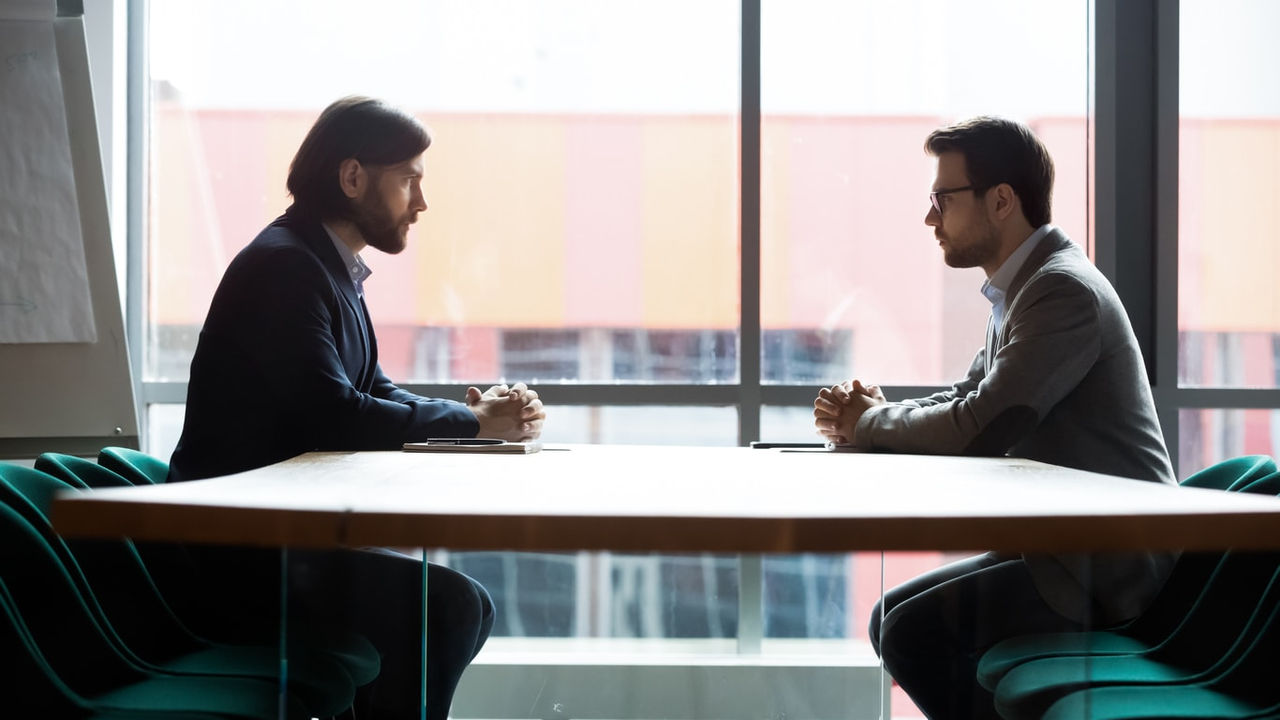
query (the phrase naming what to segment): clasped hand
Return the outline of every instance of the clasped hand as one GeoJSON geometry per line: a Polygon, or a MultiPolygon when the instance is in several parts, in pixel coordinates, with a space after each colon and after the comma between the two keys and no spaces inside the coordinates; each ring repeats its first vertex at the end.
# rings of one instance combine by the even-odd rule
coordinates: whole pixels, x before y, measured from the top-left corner
{"type": "Polygon", "coordinates": [[[821,389],[814,403],[815,430],[830,442],[842,445],[854,444],[854,430],[858,421],[867,409],[888,402],[878,385],[863,385],[859,380],[852,380],[821,389]]]}
{"type": "Polygon", "coordinates": [[[509,386],[505,384],[492,386],[482,393],[477,387],[469,387],[466,392],[466,404],[475,415],[480,425],[477,437],[498,438],[513,442],[536,440],[540,435],[545,418],[545,413],[537,392],[519,382],[509,386]]]}

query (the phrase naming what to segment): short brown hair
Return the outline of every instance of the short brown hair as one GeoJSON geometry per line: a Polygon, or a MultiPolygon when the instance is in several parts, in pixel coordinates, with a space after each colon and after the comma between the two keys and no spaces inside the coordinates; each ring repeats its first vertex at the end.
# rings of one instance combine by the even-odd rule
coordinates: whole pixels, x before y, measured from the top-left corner
{"type": "Polygon", "coordinates": [[[286,185],[295,202],[289,212],[316,218],[345,217],[350,211],[350,203],[338,184],[339,165],[344,161],[353,157],[363,165],[383,167],[410,160],[425,151],[431,143],[430,133],[415,117],[372,97],[350,96],[337,100],[324,109],[302,142],[291,164],[286,185]]]}
{"type": "Polygon", "coordinates": [[[961,153],[964,158],[969,181],[980,193],[1003,182],[1009,185],[1020,200],[1024,215],[1031,226],[1038,227],[1051,222],[1051,198],[1054,180],[1053,162],[1046,148],[1026,124],[998,117],[980,116],[932,131],[925,142],[925,151],[934,156],[953,151],[961,153]]]}

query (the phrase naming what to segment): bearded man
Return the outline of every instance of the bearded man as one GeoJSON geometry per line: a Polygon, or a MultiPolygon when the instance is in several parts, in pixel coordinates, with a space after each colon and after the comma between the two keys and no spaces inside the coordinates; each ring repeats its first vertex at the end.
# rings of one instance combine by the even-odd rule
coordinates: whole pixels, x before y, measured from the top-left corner
{"type": "MultiPolygon", "coordinates": [[[[294,203],[232,260],[216,291],[192,361],[183,431],[170,463],[170,483],[225,475],[268,465],[313,450],[390,450],[431,437],[491,437],[523,442],[539,437],[545,415],[537,393],[520,383],[468,389],[463,402],[419,396],[396,387],[379,367],[375,334],[362,290],[372,274],[359,255],[368,247],[394,255],[406,247],[409,228],[428,207],[422,191],[425,152],[432,140],[427,129],[409,114],[372,98],[346,97],[326,107],[305,137],[292,163],[286,184],[294,203]]],[[[359,695],[360,717],[421,717],[423,560],[384,549],[324,552],[289,551],[288,597],[301,622],[340,623],[369,637],[383,658],[379,679],[359,695]]],[[[493,622],[493,604],[484,588],[466,575],[428,563],[427,718],[445,719],[460,674],[485,642],[493,622]]],[[[222,594],[210,606],[279,619],[280,554],[254,549],[191,547],[189,555],[222,594]]]]}

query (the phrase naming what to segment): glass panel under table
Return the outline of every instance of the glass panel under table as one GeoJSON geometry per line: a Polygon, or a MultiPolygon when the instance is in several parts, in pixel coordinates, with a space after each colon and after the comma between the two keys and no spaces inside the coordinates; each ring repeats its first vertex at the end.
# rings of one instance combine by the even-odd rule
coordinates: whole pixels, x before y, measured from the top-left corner
{"type": "MultiPolygon", "coordinates": [[[[1171,717],[1206,718],[1280,717],[1280,693],[1273,679],[1280,648],[1280,553],[1231,551],[1044,554],[884,553],[884,597],[870,613],[877,652],[882,654],[890,691],[886,718],[967,717],[1062,720],[1171,717]]],[[[1280,483],[1274,474],[1252,485],[1260,493],[1280,483]]]]}
{"type": "Polygon", "coordinates": [[[355,717],[566,718],[848,718],[997,717],[1071,720],[1114,715],[1115,708],[1159,709],[1175,698],[1192,717],[1266,717],[1280,706],[1280,695],[1266,679],[1279,651],[1280,556],[1273,553],[1188,553],[1060,554],[902,552],[829,555],[765,555],[406,551],[292,551],[283,553],[287,622],[282,644],[289,692],[282,697],[283,716],[324,716],[338,704],[355,702],[355,717]],[[429,598],[425,638],[415,631],[423,589],[429,598]],[[420,671],[424,648],[427,655],[425,685],[420,671]],[[423,587],[422,556],[430,560],[423,587]]]}
{"type": "Polygon", "coordinates": [[[359,652],[376,646],[375,675],[354,692],[355,717],[419,717],[425,696],[426,718],[690,718],[845,718],[861,720],[890,717],[885,679],[867,637],[867,614],[880,593],[880,554],[800,555],[645,554],[600,552],[465,552],[406,550],[316,551],[290,548],[283,555],[286,620],[283,641],[292,702],[300,693],[302,664],[317,665],[316,655],[367,671],[359,652]],[[424,581],[427,598],[425,645],[416,635],[424,581]],[[425,695],[420,671],[424,647],[426,655],[425,695]],[[426,579],[422,575],[422,557],[428,558],[426,579]]]}

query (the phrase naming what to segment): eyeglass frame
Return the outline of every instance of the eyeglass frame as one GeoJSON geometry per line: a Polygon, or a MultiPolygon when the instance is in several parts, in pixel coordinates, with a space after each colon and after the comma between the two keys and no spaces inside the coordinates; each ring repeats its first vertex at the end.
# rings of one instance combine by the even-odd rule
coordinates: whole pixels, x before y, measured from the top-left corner
{"type": "Polygon", "coordinates": [[[943,214],[943,206],[939,198],[955,193],[972,190],[976,193],[983,192],[990,188],[972,184],[953,188],[947,188],[929,192],[929,198],[932,206],[940,215],[943,214]]]}

